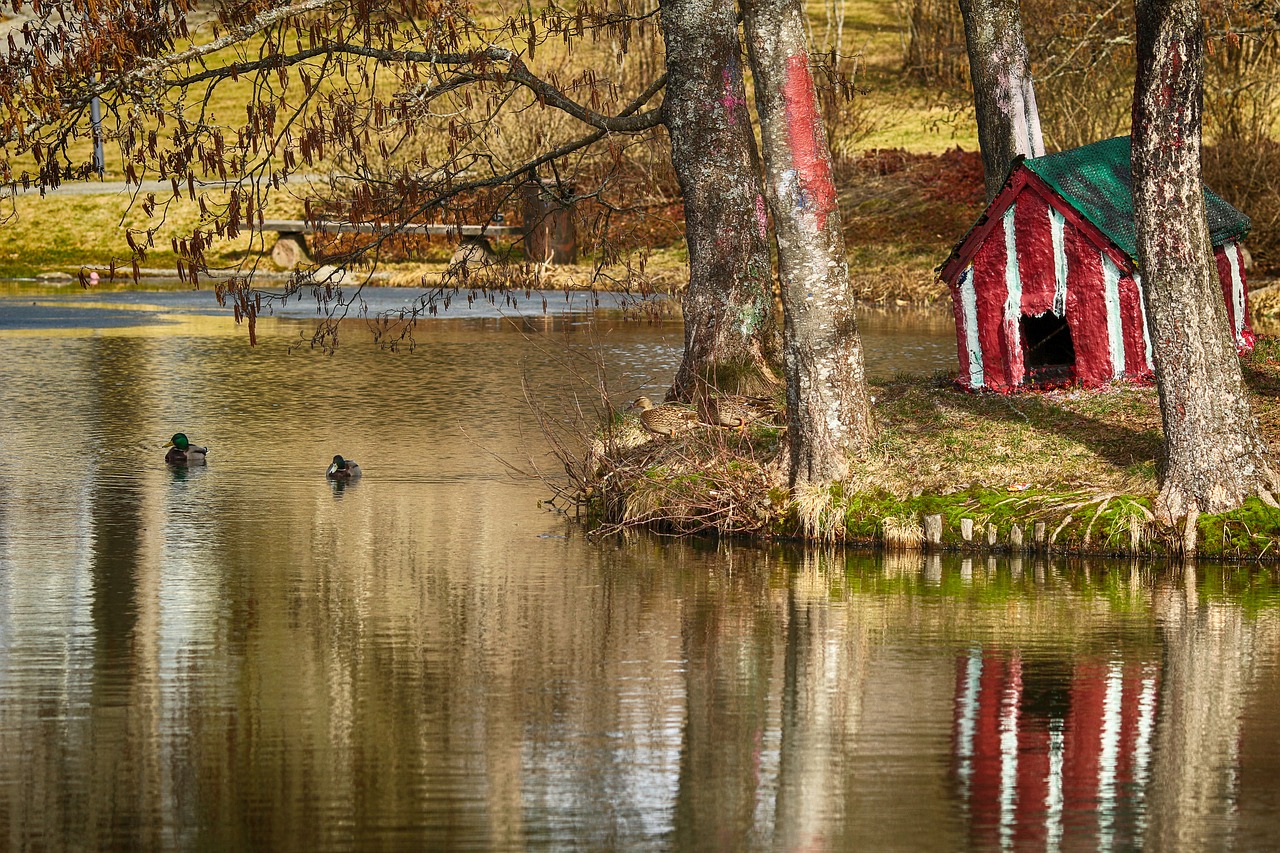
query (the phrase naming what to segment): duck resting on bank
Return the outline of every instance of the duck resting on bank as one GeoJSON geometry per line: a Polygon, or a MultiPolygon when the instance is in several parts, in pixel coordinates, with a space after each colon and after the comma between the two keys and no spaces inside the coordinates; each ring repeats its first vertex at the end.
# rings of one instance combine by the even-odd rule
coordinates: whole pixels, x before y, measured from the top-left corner
{"type": "Polygon", "coordinates": [[[640,396],[627,407],[627,411],[638,411],[641,423],[646,430],[657,435],[669,436],[703,424],[696,412],[685,407],[671,404],[654,405],[648,397],[640,396]]]}
{"type": "MultiPolygon", "coordinates": [[[[743,430],[751,423],[761,420],[773,413],[773,403],[767,399],[728,394],[715,394],[704,398],[703,404],[700,408],[705,409],[702,416],[713,425],[743,430]]],[[[778,428],[775,424],[766,423],[762,425],[778,428]]]]}
{"type": "Polygon", "coordinates": [[[329,479],[340,480],[345,480],[357,478],[361,476],[361,470],[359,464],[353,461],[344,459],[341,455],[335,455],[331,464],[326,471],[326,475],[329,479]]]}
{"type": "Polygon", "coordinates": [[[176,433],[165,446],[169,449],[165,456],[165,463],[172,465],[201,465],[206,463],[207,447],[191,444],[187,436],[183,433],[176,433]]]}

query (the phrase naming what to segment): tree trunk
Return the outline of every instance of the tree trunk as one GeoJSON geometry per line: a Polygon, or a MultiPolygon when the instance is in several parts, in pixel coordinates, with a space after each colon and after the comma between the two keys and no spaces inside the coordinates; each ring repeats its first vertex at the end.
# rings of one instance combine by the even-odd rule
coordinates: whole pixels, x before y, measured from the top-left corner
{"type": "Polygon", "coordinates": [[[1256,493],[1269,500],[1277,483],[1246,392],[1210,245],[1201,174],[1201,131],[1203,96],[1203,25],[1198,0],[1136,0],[1138,67],[1133,109],[1132,166],[1139,261],[1165,438],[1158,511],[1165,522],[1234,508],[1256,493]]]}
{"type": "Polygon", "coordinates": [[[828,147],[810,71],[803,8],[799,0],[743,0],[748,52],[760,117],[768,193],[776,227],[784,318],[784,354],[792,483],[825,483],[846,477],[851,454],[866,449],[874,432],[865,378],[862,348],[857,326],[828,147]]]}
{"type": "Polygon", "coordinates": [[[746,103],[736,11],[732,0],[662,0],[661,19],[666,46],[668,76],[665,105],[673,162],[683,193],[690,278],[683,302],[686,349],[668,398],[693,399],[707,385],[734,393],[769,394],[780,382],[775,372],[780,346],[772,299],[772,272],[759,159],[746,103]]]}
{"type": "Polygon", "coordinates": [[[1015,156],[1036,157],[1045,153],[1018,0],[958,0],[964,21],[980,146],[984,165],[987,200],[991,201],[1004,185],[1015,156]]]}

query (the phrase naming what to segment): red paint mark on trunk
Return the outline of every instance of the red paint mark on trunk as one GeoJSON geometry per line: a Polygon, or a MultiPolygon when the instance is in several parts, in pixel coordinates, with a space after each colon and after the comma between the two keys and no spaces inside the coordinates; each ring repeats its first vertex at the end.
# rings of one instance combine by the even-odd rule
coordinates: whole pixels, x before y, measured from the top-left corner
{"type": "Polygon", "coordinates": [[[1052,310],[1056,286],[1053,246],[1049,217],[1049,204],[1034,192],[1023,192],[1018,197],[1014,216],[1017,235],[1017,253],[1022,290],[1021,313],[1036,316],[1052,310]]]}
{"type": "Polygon", "coordinates": [[[825,226],[826,216],[836,208],[836,197],[830,161],[822,135],[821,117],[817,108],[816,92],[809,69],[806,53],[788,57],[787,78],[783,90],[788,138],[800,191],[799,205],[802,211],[814,215],[820,230],[825,226]]]}
{"type": "Polygon", "coordinates": [[[1008,373],[1003,331],[1004,307],[1007,290],[1005,278],[1006,253],[1003,233],[998,230],[983,245],[974,257],[974,282],[979,344],[982,352],[985,386],[998,391],[1009,391],[1012,385],[1008,373]]]}

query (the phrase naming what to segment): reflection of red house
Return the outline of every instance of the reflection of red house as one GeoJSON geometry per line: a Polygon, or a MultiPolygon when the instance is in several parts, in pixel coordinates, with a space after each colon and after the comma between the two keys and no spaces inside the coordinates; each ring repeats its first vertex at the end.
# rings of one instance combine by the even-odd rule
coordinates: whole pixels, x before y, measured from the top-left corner
{"type": "Polygon", "coordinates": [[[1141,808],[1149,766],[1156,711],[1158,672],[1156,664],[1116,664],[1101,660],[1076,664],[1072,669],[1038,674],[1017,654],[975,653],[958,661],[954,727],[953,769],[970,814],[972,834],[980,846],[1043,846],[1047,841],[1087,843],[1134,841],[1130,817],[1141,808]]]}
{"type": "MultiPolygon", "coordinates": [[[[1005,391],[1040,380],[1075,380],[1091,386],[1122,378],[1144,379],[1153,369],[1137,268],[1129,137],[1118,137],[1056,154],[1017,162],[1003,190],[941,268],[941,276],[951,287],[957,328],[961,386],[1005,391]]],[[[1251,350],[1254,338],[1248,323],[1243,257],[1238,244],[1251,227],[1248,218],[1206,188],[1205,196],[1210,232],[1229,319],[1239,349],[1251,350]]]]}

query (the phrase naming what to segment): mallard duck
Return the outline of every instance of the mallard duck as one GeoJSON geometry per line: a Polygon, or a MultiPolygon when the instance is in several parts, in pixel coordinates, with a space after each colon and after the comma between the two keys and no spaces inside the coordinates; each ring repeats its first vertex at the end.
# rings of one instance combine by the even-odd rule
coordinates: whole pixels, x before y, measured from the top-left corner
{"type": "Polygon", "coordinates": [[[176,433],[164,447],[170,448],[165,455],[165,463],[172,465],[198,465],[205,464],[208,448],[191,444],[187,436],[183,433],[176,433]]]}
{"type": "Polygon", "coordinates": [[[627,411],[638,411],[640,420],[645,429],[655,434],[667,436],[701,425],[701,421],[695,411],[673,404],[654,405],[648,397],[640,396],[628,406],[627,411]]]}
{"type": "Polygon", "coordinates": [[[342,480],[353,479],[361,476],[361,470],[359,464],[353,461],[344,459],[341,455],[335,455],[331,464],[326,471],[326,475],[329,479],[342,480]]]}
{"type": "Polygon", "coordinates": [[[769,400],[727,394],[717,394],[705,398],[703,407],[705,411],[703,417],[711,424],[730,428],[745,429],[747,425],[772,414],[772,406],[769,400]]]}

